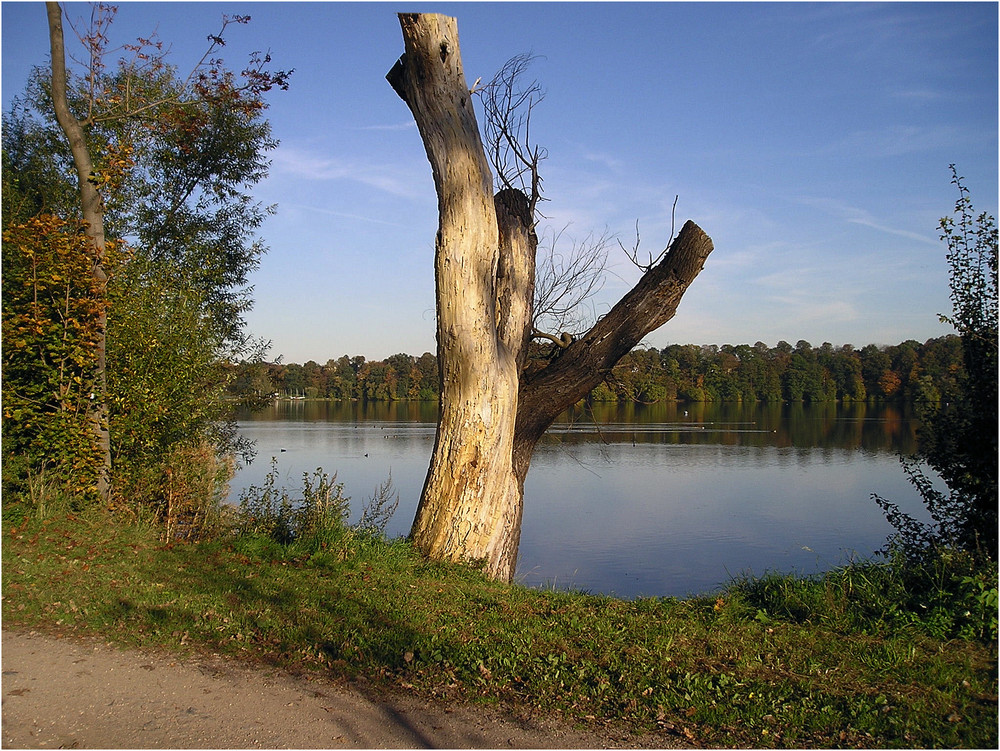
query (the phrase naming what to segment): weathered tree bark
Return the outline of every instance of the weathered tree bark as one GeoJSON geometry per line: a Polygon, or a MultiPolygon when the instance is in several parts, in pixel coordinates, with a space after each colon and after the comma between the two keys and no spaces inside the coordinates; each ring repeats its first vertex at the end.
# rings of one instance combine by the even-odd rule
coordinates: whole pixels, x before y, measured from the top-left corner
{"type": "Polygon", "coordinates": [[[484,560],[487,572],[498,579],[512,578],[521,516],[521,493],[512,465],[520,361],[530,321],[531,265],[524,260],[534,254],[534,242],[530,219],[512,191],[492,199],[492,179],[462,68],[455,20],[440,15],[400,14],[406,52],[387,77],[414,114],[432,169],[439,202],[439,224],[435,253],[438,352],[441,386],[441,411],[433,455],[412,532],[416,546],[435,557],[453,560],[484,560]]]}
{"type": "MultiPolygon", "coordinates": [[[[83,125],[72,113],[69,107],[67,93],[67,78],[61,6],[56,2],[46,2],[51,52],[51,73],[53,106],[57,120],[69,143],[78,180],[84,229],[92,250],[92,274],[103,296],[108,281],[104,267],[105,255],[105,240],[103,202],[96,186],[92,181],[94,171],[83,125]]],[[[97,332],[95,382],[95,392],[89,418],[96,446],[102,457],[102,463],[97,479],[97,490],[103,500],[108,501],[110,491],[111,452],[107,402],[106,355],[107,312],[103,307],[96,322],[97,332]]]]}
{"type": "Polygon", "coordinates": [[[488,575],[507,582],[514,576],[521,525],[524,482],[535,444],[559,413],[585,396],[640,339],[672,317],[684,291],[699,272],[712,248],[711,240],[694,224],[688,221],[666,255],[606,316],[542,371],[522,376],[531,330],[536,241],[528,198],[518,190],[504,189],[492,198],[492,179],[461,64],[456,20],[438,14],[400,14],[405,52],[386,77],[413,113],[431,165],[440,210],[435,252],[438,356],[441,385],[441,410],[434,450],[411,534],[416,547],[437,559],[482,562],[488,575]]]}

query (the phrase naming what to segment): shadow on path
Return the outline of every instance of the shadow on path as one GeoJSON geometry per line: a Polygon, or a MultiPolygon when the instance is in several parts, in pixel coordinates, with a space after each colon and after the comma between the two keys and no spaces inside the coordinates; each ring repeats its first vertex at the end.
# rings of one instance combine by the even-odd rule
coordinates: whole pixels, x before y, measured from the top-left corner
{"type": "Polygon", "coordinates": [[[620,745],[662,747],[665,737],[614,739],[544,720],[520,721],[492,709],[463,706],[429,705],[403,695],[385,695],[363,680],[344,686],[212,656],[181,661],[161,653],[119,650],[98,639],[4,629],[2,639],[2,747],[7,748],[468,748],[593,748],[620,745]]]}

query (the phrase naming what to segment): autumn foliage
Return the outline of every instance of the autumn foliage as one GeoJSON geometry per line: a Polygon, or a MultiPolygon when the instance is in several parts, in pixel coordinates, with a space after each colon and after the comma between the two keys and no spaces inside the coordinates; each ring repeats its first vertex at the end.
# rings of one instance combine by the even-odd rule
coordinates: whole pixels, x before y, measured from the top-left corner
{"type": "Polygon", "coordinates": [[[37,67],[3,119],[3,416],[4,490],[27,491],[43,485],[75,499],[98,497],[114,511],[164,522],[171,538],[204,528],[207,509],[217,506],[232,468],[231,453],[247,447],[236,434],[232,400],[223,398],[226,360],[252,357],[264,346],[246,333],[243,315],[251,305],[248,277],[267,248],[255,234],[272,208],[254,202],[248,190],[267,175],[266,152],[277,147],[264,116],[267,91],[287,88],[291,71],[270,71],[270,55],[254,52],[242,72],[232,71],[217,54],[229,24],[248,24],[249,16],[223,17],[222,27],[186,76],[167,60],[166,46],[155,35],[116,47],[109,32],[117,7],[94,4],[89,22],[69,23],[81,46],[65,51],[61,6],[47,4],[52,65],[37,67]]]}
{"type": "Polygon", "coordinates": [[[3,230],[3,273],[4,283],[2,331],[4,344],[3,373],[3,437],[5,449],[31,457],[40,471],[49,470],[70,483],[74,490],[91,492],[100,460],[89,426],[89,406],[93,395],[96,345],[95,323],[106,303],[102,289],[91,273],[93,264],[88,242],[79,224],[45,213],[3,230]]]}

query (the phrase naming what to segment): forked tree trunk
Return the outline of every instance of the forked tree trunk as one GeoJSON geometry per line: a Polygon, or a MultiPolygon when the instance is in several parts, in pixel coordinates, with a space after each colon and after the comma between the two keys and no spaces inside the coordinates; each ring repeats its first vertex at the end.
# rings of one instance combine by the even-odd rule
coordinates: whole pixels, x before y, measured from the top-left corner
{"type": "MultiPolygon", "coordinates": [[[[51,74],[53,106],[57,120],[69,143],[78,180],[84,229],[92,251],[92,274],[103,297],[107,284],[107,275],[104,267],[105,257],[105,236],[102,198],[92,180],[94,170],[83,126],[71,112],[68,104],[65,53],[61,6],[56,2],[47,2],[47,9],[51,55],[51,74]]],[[[107,404],[106,349],[107,310],[102,306],[96,322],[95,369],[95,391],[91,403],[89,421],[95,445],[102,458],[96,482],[96,488],[102,500],[107,501],[110,495],[111,451],[107,404]]]]}
{"type": "Polygon", "coordinates": [[[435,445],[411,534],[416,546],[434,559],[481,562],[490,577],[510,581],[514,575],[521,524],[524,482],[535,444],[559,413],[585,396],[642,337],[672,317],[683,292],[699,272],[712,248],[711,240],[693,223],[687,222],[666,256],[592,330],[568,347],[558,359],[528,380],[521,374],[530,336],[537,239],[527,197],[511,188],[492,196],[492,183],[459,53],[456,19],[432,14],[400,14],[405,52],[386,77],[413,113],[431,165],[439,206],[439,226],[435,246],[438,361],[440,370],[441,408],[435,445]]]}
{"type": "Polygon", "coordinates": [[[412,532],[415,545],[433,556],[451,560],[484,560],[489,575],[502,579],[512,578],[521,518],[521,491],[512,463],[520,364],[530,322],[535,242],[524,196],[510,190],[493,200],[491,176],[461,64],[455,20],[444,16],[401,14],[406,53],[388,75],[391,84],[412,110],[430,161],[439,202],[439,223],[435,251],[438,356],[441,386],[441,409],[434,451],[412,532]]]}

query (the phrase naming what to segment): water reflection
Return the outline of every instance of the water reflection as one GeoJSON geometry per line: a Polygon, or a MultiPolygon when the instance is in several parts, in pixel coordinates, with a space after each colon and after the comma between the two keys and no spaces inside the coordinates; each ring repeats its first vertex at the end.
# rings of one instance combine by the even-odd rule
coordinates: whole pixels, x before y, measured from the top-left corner
{"type": "MultiPolygon", "coordinates": [[[[793,570],[808,574],[839,564],[854,554],[867,555],[880,547],[890,530],[869,495],[873,492],[898,501],[903,508],[922,517],[919,500],[899,468],[896,456],[914,451],[916,421],[899,408],[867,405],[607,405],[565,413],[539,444],[527,479],[518,576],[527,584],[567,586],[625,596],[678,595],[708,591],[740,571],[793,570]]],[[[256,415],[243,415],[241,430],[258,444],[258,460],[238,474],[232,493],[261,482],[273,457],[283,482],[298,485],[302,473],[321,467],[336,474],[357,507],[390,473],[400,494],[400,507],[386,532],[397,536],[408,533],[433,445],[436,403],[368,403],[281,402],[256,415]]]]}
{"type": "Polygon", "coordinates": [[[868,495],[874,491],[893,498],[912,495],[892,456],[867,454],[838,448],[730,447],[715,445],[657,446],[648,444],[600,446],[592,444],[575,453],[573,465],[560,455],[557,447],[539,453],[527,480],[524,524],[522,570],[529,584],[551,579],[586,589],[615,592],[623,596],[696,593],[711,590],[738,572],[777,570],[811,573],[843,563],[855,552],[865,556],[880,547],[890,529],[868,495]]]}
{"type": "Polygon", "coordinates": [[[660,442],[763,446],[836,446],[840,448],[909,453],[915,450],[916,422],[908,408],[893,405],[839,404],[699,404],[601,404],[569,411],[550,429],[549,434],[567,436],[596,433],[611,442],[660,442]]]}

